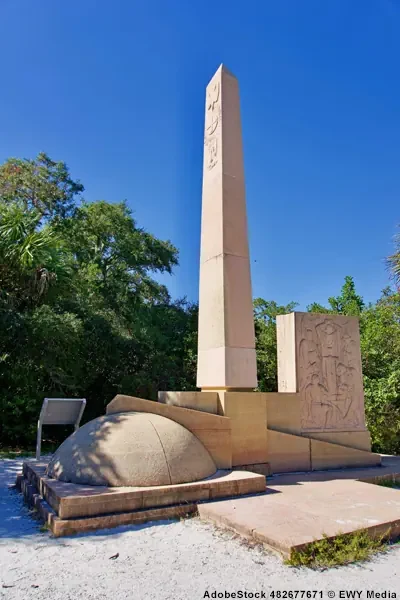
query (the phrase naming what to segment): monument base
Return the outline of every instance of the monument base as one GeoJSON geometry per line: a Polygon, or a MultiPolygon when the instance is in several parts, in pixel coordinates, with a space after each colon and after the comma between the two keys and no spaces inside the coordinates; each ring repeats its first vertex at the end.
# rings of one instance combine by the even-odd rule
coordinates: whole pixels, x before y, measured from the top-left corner
{"type": "Polygon", "coordinates": [[[217,410],[219,415],[229,419],[231,432],[231,461],[232,467],[246,466],[252,472],[255,465],[268,464],[271,473],[280,473],[317,470],[379,466],[381,462],[380,456],[371,452],[371,442],[368,430],[348,431],[303,431],[301,425],[301,416],[300,393],[269,393],[237,391],[214,390],[201,392],[159,392],[159,398],[162,403],[167,401],[170,406],[184,406],[192,411],[204,410],[205,404],[212,405],[213,411],[217,410]]]}
{"type": "Polygon", "coordinates": [[[365,451],[371,452],[371,437],[368,430],[363,431],[325,432],[302,432],[303,436],[314,439],[341,445],[347,447],[365,451]]]}
{"type": "Polygon", "coordinates": [[[267,404],[266,400],[267,394],[249,391],[236,391],[217,390],[202,392],[159,392],[159,401],[166,402],[171,405],[190,408],[192,410],[200,410],[196,407],[213,402],[213,411],[216,406],[218,415],[229,419],[231,434],[231,457],[233,467],[237,466],[261,464],[268,463],[267,450],[267,404]],[[205,402],[201,401],[201,395],[205,395],[205,402]]]}
{"type": "Polygon", "coordinates": [[[272,476],[272,471],[270,463],[255,463],[257,464],[240,465],[232,467],[232,471],[245,471],[249,472],[263,475],[266,477],[272,476]]]}
{"type": "Polygon", "coordinates": [[[380,466],[381,462],[380,455],[335,443],[331,443],[308,437],[268,429],[268,459],[273,473],[284,473],[310,471],[316,471],[336,469],[380,466]]]}
{"type": "Polygon", "coordinates": [[[219,471],[213,477],[188,484],[140,487],[121,487],[89,486],[62,482],[45,476],[47,464],[27,461],[23,465],[23,474],[17,477],[17,487],[23,494],[26,501],[38,510],[39,515],[56,537],[100,529],[174,518],[181,518],[197,512],[197,506],[199,502],[265,492],[265,476],[241,471],[219,471]]]}
{"type": "MultiPolygon", "coordinates": [[[[363,449],[349,446],[352,442],[351,432],[328,433],[335,442],[314,438],[301,432],[291,433],[288,429],[297,430],[296,394],[271,394],[265,393],[220,391],[216,392],[166,392],[163,396],[170,404],[117,395],[107,407],[107,416],[103,418],[110,430],[107,437],[101,436],[103,452],[98,463],[101,472],[107,471],[104,459],[106,449],[110,459],[117,458],[110,433],[116,422],[129,429],[131,422],[143,422],[140,412],[167,417],[155,425],[171,432],[177,422],[199,439],[218,469],[214,475],[187,483],[173,483],[166,485],[142,484],[138,486],[83,485],[68,478],[64,481],[46,476],[46,465],[35,462],[25,462],[23,475],[17,478],[17,484],[30,504],[35,506],[55,536],[156,520],[181,517],[196,512],[198,503],[224,498],[265,492],[267,475],[286,472],[311,471],[380,466],[381,457],[363,449]],[[209,405],[214,411],[216,402],[218,414],[204,412],[204,406],[209,405]],[[290,411],[285,411],[285,399],[289,401],[290,411]],[[286,431],[277,430],[280,422],[286,431]],[[203,399],[200,394],[209,395],[203,399]]],[[[143,444],[143,435],[140,428],[133,428],[127,442],[136,444],[139,451],[143,444]]],[[[368,447],[369,439],[365,432],[357,432],[354,443],[358,446],[368,447]]],[[[141,462],[136,451],[130,454],[129,465],[140,471],[141,462]]],[[[187,465],[190,458],[182,445],[179,456],[179,464],[187,465]]],[[[54,457],[59,457],[58,469],[64,463],[62,453],[59,449],[54,457]]],[[[78,430],[82,433],[92,422],[78,430]]]]}
{"type": "Polygon", "coordinates": [[[191,392],[187,391],[183,392],[169,391],[163,391],[158,393],[158,401],[163,404],[196,410],[213,414],[218,414],[218,393],[214,391],[191,392]]]}

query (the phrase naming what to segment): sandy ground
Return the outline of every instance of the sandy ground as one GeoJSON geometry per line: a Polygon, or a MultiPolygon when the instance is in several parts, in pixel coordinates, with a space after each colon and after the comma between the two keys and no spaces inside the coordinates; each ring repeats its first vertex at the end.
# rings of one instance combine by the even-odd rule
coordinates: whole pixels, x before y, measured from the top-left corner
{"type": "Polygon", "coordinates": [[[219,531],[197,519],[176,522],[168,521],[101,531],[96,533],[56,539],[47,532],[40,532],[40,524],[31,517],[19,494],[7,486],[14,483],[16,473],[20,470],[21,460],[2,460],[0,464],[0,598],[74,600],[81,599],[171,599],[178,600],[225,597],[225,592],[243,592],[242,597],[251,597],[251,593],[264,592],[266,597],[273,598],[272,591],[314,590],[323,593],[315,598],[347,598],[346,591],[360,591],[356,598],[367,598],[367,591],[396,593],[400,599],[400,547],[394,548],[368,563],[320,572],[287,567],[275,556],[258,548],[249,548],[233,534],[219,531]],[[223,596],[213,596],[214,591],[223,596]]]}

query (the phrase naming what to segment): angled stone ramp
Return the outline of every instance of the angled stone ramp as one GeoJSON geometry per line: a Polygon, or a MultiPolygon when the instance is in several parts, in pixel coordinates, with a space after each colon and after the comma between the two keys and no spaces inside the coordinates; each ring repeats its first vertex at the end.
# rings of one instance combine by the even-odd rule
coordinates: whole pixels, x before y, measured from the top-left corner
{"type": "Polygon", "coordinates": [[[268,461],[273,473],[285,473],[299,471],[311,471],[329,469],[381,466],[381,456],[374,453],[312,438],[268,429],[267,441],[268,447],[268,461]]]}

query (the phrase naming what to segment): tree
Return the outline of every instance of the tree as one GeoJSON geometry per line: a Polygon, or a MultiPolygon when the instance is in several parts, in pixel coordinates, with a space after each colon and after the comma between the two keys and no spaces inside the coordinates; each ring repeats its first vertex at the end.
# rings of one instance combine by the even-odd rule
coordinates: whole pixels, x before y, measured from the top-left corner
{"type": "Polygon", "coordinates": [[[387,288],[382,293],[381,297],[375,305],[371,305],[363,311],[361,319],[361,348],[364,378],[365,403],[367,423],[371,434],[374,450],[379,452],[400,453],[400,294],[392,291],[387,288]]]}
{"type": "Polygon", "coordinates": [[[356,293],[354,281],[353,277],[349,276],[345,276],[345,281],[342,287],[340,296],[334,297],[330,297],[328,301],[333,312],[339,314],[351,316],[359,316],[364,308],[364,302],[361,296],[356,293]]]}
{"type": "Polygon", "coordinates": [[[78,181],[74,181],[71,177],[67,165],[62,162],[55,162],[46,154],[42,152],[34,160],[12,158],[8,159],[0,168],[0,203],[18,205],[27,211],[35,210],[47,220],[63,218],[73,213],[80,195],[84,189],[83,185],[78,181]]]}
{"type": "Polygon", "coordinates": [[[24,210],[17,204],[0,204],[0,297],[2,301],[21,310],[43,302],[51,287],[65,283],[71,273],[71,257],[48,225],[38,228],[42,216],[35,210],[28,211],[24,210]]]}
{"type": "Polygon", "coordinates": [[[177,265],[178,250],[168,241],[159,240],[149,233],[138,227],[126,203],[112,204],[102,201],[89,204],[85,203],[75,211],[73,216],[63,220],[57,227],[57,231],[75,257],[77,273],[86,295],[89,288],[93,298],[104,306],[123,312],[128,319],[138,302],[169,302],[169,295],[167,289],[152,278],[151,274],[159,272],[171,273],[173,266],[177,265]]]}
{"type": "Polygon", "coordinates": [[[126,203],[112,204],[105,202],[81,203],[80,194],[84,187],[72,179],[64,163],[55,162],[44,154],[33,161],[11,159],[0,167],[0,436],[2,443],[25,443],[33,441],[38,412],[44,396],[80,396],[88,399],[85,418],[97,417],[116,393],[126,393],[155,399],[159,389],[195,389],[195,371],[197,328],[197,308],[183,300],[172,302],[166,287],[157,281],[157,273],[171,273],[178,260],[178,252],[170,242],[160,240],[137,225],[126,203]]]}
{"type": "Polygon", "coordinates": [[[335,297],[333,296],[328,298],[329,309],[317,303],[313,303],[307,307],[308,312],[321,313],[329,313],[346,315],[351,316],[359,316],[365,307],[363,299],[356,293],[354,279],[350,276],[346,276],[343,286],[342,286],[340,295],[335,297]]]}

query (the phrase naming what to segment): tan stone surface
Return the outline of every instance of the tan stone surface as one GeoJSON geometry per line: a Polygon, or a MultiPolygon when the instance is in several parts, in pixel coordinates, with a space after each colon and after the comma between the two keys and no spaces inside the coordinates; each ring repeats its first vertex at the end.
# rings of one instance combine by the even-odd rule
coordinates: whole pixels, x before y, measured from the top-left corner
{"type": "Polygon", "coordinates": [[[170,391],[160,391],[158,394],[158,401],[164,404],[205,412],[213,414],[218,414],[218,397],[217,392],[210,392],[204,391],[200,392],[184,391],[180,392],[170,391]]]}
{"type": "Polygon", "coordinates": [[[300,398],[299,394],[293,393],[266,393],[268,429],[280,431],[288,433],[300,434],[301,430],[300,411],[300,398]]]}
{"type": "Polygon", "coordinates": [[[199,505],[200,516],[223,527],[227,527],[249,538],[255,539],[277,550],[288,557],[294,549],[300,549],[306,545],[327,535],[332,538],[341,533],[348,533],[367,528],[373,535],[390,533],[393,538],[400,534],[400,500],[399,491],[352,480],[316,481],[307,481],[306,476],[302,476],[301,485],[291,485],[285,481],[285,476],[278,476],[268,485],[266,494],[249,498],[240,498],[199,505]]]}
{"type": "Polygon", "coordinates": [[[208,84],[206,92],[202,214],[199,301],[199,326],[197,386],[201,388],[238,388],[254,389],[257,383],[254,327],[247,228],[238,82],[222,65],[208,84]]]}
{"type": "Polygon", "coordinates": [[[381,461],[380,455],[360,450],[318,440],[311,439],[311,458],[312,470],[321,470],[325,469],[365,467],[369,466],[380,465],[381,461]]]}
{"type": "Polygon", "coordinates": [[[264,475],[266,477],[272,475],[272,472],[271,467],[269,463],[258,463],[256,464],[241,465],[231,468],[234,470],[243,470],[264,475]]]}
{"type": "Polygon", "coordinates": [[[296,393],[298,390],[296,370],[296,348],[295,325],[295,313],[291,313],[284,315],[277,315],[276,320],[277,350],[278,384],[278,391],[285,393],[296,393]]]}
{"type": "Polygon", "coordinates": [[[232,437],[232,466],[240,465],[263,463],[268,462],[267,453],[267,427],[266,394],[253,392],[219,392],[220,412],[231,419],[232,437]]]}
{"type": "Polygon", "coordinates": [[[217,468],[224,469],[232,468],[231,430],[231,421],[226,417],[160,403],[129,396],[122,395],[118,395],[107,405],[107,414],[113,414],[123,412],[133,411],[159,414],[179,423],[194,434],[201,442],[211,455],[215,463],[217,468]]]}
{"type": "Polygon", "coordinates": [[[194,502],[182,505],[166,506],[155,508],[147,509],[135,512],[122,513],[85,518],[63,520],[55,516],[51,529],[55,537],[59,537],[103,529],[108,529],[126,525],[137,525],[154,521],[184,518],[197,512],[197,506],[194,502]]]}
{"type": "Polygon", "coordinates": [[[302,430],[307,432],[350,431],[366,431],[365,418],[358,319],[354,317],[327,314],[297,313],[277,318],[278,362],[278,391],[296,391],[300,392],[302,430]],[[294,387],[294,378],[293,355],[295,358],[296,387],[294,387]]]}
{"type": "Polygon", "coordinates": [[[267,441],[268,439],[268,461],[271,467],[272,473],[282,473],[298,471],[307,471],[311,470],[311,451],[310,440],[304,437],[272,430],[268,430],[267,441]]]}
{"type": "Polygon", "coordinates": [[[208,450],[218,469],[230,469],[232,466],[232,437],[231,424],[228,429],[201,429],[193,428],[193,432],[208,450]]]}
{"type": "Polygon", "coordinates": [[[125,513],[174,504],[197,502],[210,499],[262,492],[265,490],[265,476],[248,472],[227,472],[219,471],[213,477],[193,483],[162,486],[110,488],[103,486],[86,486],[58,481],[45,476],[46,465],[27,461],[24,465],[24,477],[19,479],[19,486],[29,486],[32,493],[38,494],[47,501],[58,517],[62,519],[72,519],[110,515],[114,513],[125,513]]]}
{"type": "MultiPolygon", "coordinates": [[[[73,487],[78,488],[82,487],[53,481],[43,476],[46,465],[33,462],[24,463],[24,476],[17,479],[27,501],[35,505],[56,536],[125,524],[144,522],[157,519],[178,517],[199,509],[200,516],[273,547],[287,556],[293,548],[299,548],[326,533],[333,536],[340,532],[348,532],[367,527],[371,531],[384,533],[390,528],[393,537],[400,534],[400,501],[397,490],[356,482],[361,477],[372,481],[383,478],[400,481],[400,457],[383,457],[382,468],[373,468],[324,472],[299,473],[274,476],[268,484],[266,494],[250,498],[239,498],[197,505],[193,503],[164,507],[167,513],[157,508],[150,511],[140,510],[89,518],[60,519],[37,491],[35,483],[41,478],[62,489],[59,499],[74,499],[73,487]]],[[[219,486],[210,488],[210,499],[216,492],[220,498],[240,489],[224,482],[222,477],[215,477],[210,480],[219,486]]],[[[242,480],[240,491],[243,495],[249,484],[249,473],[242,480]]],[[[98,488],[90,488],[84,494],[99,495],[105,493],[98,488]]],[[[262,491],[265,480],[263,476],[256,481],[257,491],[262,491]]],[[[109,493],[125,495],[126,489],[121,492],[116,488],[112,488],[109,493]]],[[[200,486],[200,482],[175,487],[189,488],[200,486]]]]}
{"type": "Polygon", "coordinates": [[[194,503],[189,503],[172,506],[164,506],[156,508],[139,510],[125,513],[121,512],[113,514],[97,516],[90,516],[89,512],[85,517],[64,519],[59,517],[50,506],[36,490],[34,486],[23,480],[21,483],[20,488],[25,498],[25,501],[37,511],[42,521],[49,526],[52,533],[55,537],[59,537],[101,529],[112,528],[124,525],[139,524],[154,521],[168,519],[181,518],[197,512],[197,505],[194,503]]]}
{"type": "MultiPolygon", "coordinates": [[[[225,385],[218,386],[224,388],[244,389],[249,390],[254,388],[254,379],[257,374],[256,364],[253,362],[254,354],[252,349],[244,348],[236,348],[222,347],[206,350],[198,350],[198,371],[207,371],[208,382],[215,381],[220,381],[220,375],[221,371],[225,371],[225,385]]],[[[203,390],[207,390],[207,386],[202,386],[203,390]]]]}
{"type": "MultiPolygon", "coordinates": [[[[380,464],[380,455],[347,446],[313,439],[304,435],[297,435],[268,429],[268,459],[273,473],[286,473],[302,471],[375,466],[380,464]]],[[[360,444],[364,443],[360,439],[360,444]]]]}
{"type": "Polygon", "coordinates": [[[48,468],[48,474],[61,481],[89,485],[128,486],[150,486],[192,482],[208,477],[216,472],[216,466],[208,451],[194,434],[178,423],[160,415],[140,412],[126,412],[99,417],[85,424],[64,441],[53,456],[48,468]]]}
{"type": "Polygon", "coordinates": [[[371,439],[369,431],[355,431],[353,432],[304,432],[303,435],[314,439],[328,442],[341,445],[346,447],[353,448],[370,452],[371,450],[371,439]]]}
{"type": "Polygon", "coordinates": [[[359,467],[344,469],[289,473],[275,475],[271,483],[275,483],[279,482],[279,485],[303,485],[304,482],[318,482],[348,480],[355,480],[367,483],[375,483],[380,480],[391,481],[397,481],[400,477],[400,456],[391,456],[381,455],[381,466],[375,466],[359,467]]]}

